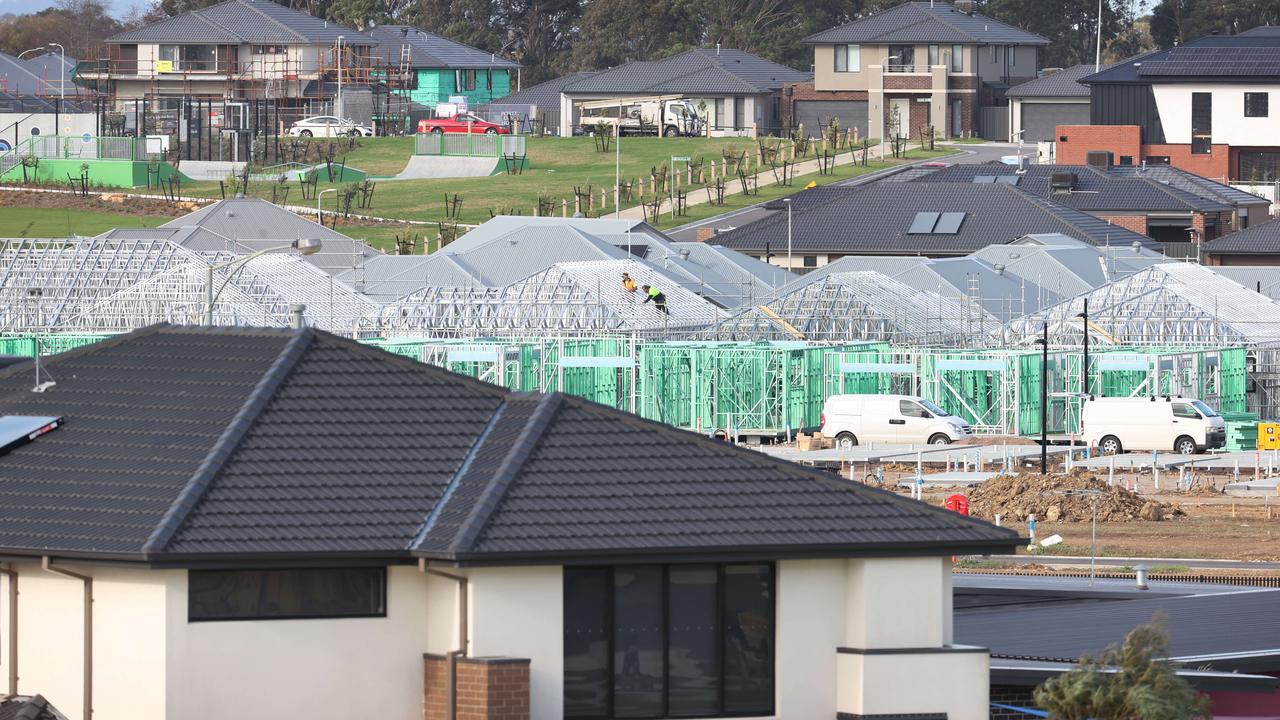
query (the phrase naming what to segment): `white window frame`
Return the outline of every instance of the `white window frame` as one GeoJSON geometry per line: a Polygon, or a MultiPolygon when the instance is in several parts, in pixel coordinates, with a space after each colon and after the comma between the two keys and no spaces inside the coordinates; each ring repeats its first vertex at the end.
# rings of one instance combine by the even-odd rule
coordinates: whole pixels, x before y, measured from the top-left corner
{"type": "Polygon", "coordinates": [[[860,45],[856,44],[839,44],[834,46],[834,72],[849,73],[860,72],[860,45]],[[841,62],[842,57],[844,61],[844,68],[841,69],[841,62]]]}
{"type": "Polygon", "coordinates": [[[929,44],[927,47],[927,57],[930,68],[940,63],[941,57],[941,46],[937,44],[929,44]]]}
{"type": "Polygon", "coordinates": [[[952,54],[950,68],[952,72],[963,72],[964,64],[964,46],[960,44],[952,44],[952,54]]]}

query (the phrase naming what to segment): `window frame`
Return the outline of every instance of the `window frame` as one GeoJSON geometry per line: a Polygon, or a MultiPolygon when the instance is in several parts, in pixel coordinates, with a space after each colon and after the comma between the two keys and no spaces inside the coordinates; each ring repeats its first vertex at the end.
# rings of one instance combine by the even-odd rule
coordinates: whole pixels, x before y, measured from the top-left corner
{"type": "Polygon", "coordinates": [[[1193,155],[1212,154],[1212,94],[1208,92],[1192,92],[1190,120],[1191,140],[1191,151],[1193,155]],[[1197,105],[1198,101],[1205,102],[1205,106],[1198,110],[1197,105]],[[1202,121],[1207,121],[1205,125],[1198,124],[1202,121]]]}
{"type": "Polygon", "coordinates": [[[964,71],[964,46],[961,44],[953,44],[951,49],[952,53],[950,65],[950,71],[958,73],[964,71]]]}
{"type": "Polygon", "coordinates": [[[941,56],[941,46],[938,44],[929,44],[927,47],[927,57],[930,70],[934,66],[940,64],[941,56]]]}
{"type": "Polygon", "coordinates": [[[388,588],[389,574],[386,566],[364,566],[349,566],[264,568],[260,567],[211,569],[190,569],[187,574],[187,623],[252,622],[283,620],[355,619],[383,618],[387,617],[389,592],[388,588]],[[219,617],[193,617],[195,595],[192,591],[192,582],[196,573],[213,572],[255,572],[259,573],[313,571],[325,570],[373,570],[379,573],[380,607],[376,612],[343,613],[293,614],[287,615],[253,614],[219,617]]]}
{"type": "Polygon", "coordinates": [[[1244,117],[1252,117],[1265,118],[1269,117],[1269,92],[1243,92],[1243,109],[1244,117]],[[1257,112],[1257,107],[1253,108],[1254,112],[1251,112],[1250,99],[1261,100],[1261,113],[1257,112]]]}
{"type": "Polygon", "coordinates": [[[855,73],[860,72],[860,44],[838,44],[834,46],[833,55],[833,64],[834,72],[843,73],[855,73]],[[840,68],[842,58],[844,61],[844,68],[840,68]]]}
{"type": "MultiPolygon", "coordinates": [[[[595,565],[565,566],[564,571],[604,572],[606,593],[605,601],[609,627],[605,630],[608,638],[606,651],[608,696],[604,701],[608,709],[605,715],[563,715],[568,720],[674,720],[678,718],[733,718],[771,716],[777,713],[777,674],[778,569],[776,561],[754,562],[652,563],[638,563],[634,565],[595,565]],[[617,649],[615,645],[616,620],[616,569],[631,566],[658,567],[661,574],[662,656],[662,712],[653,716],[617,716],[614,693],[617,649]],[[716,623],[714,639],[718,660],[718,699],[719,711],[710,713],[671,714],[670,656],[671,648],[671,569],[678,567],[695,567],[708,565],[714,568],[716,576],[716,623]],[[770,630],[768,646],[770,674],[769,710],[726,712],[726,613],[726,568],[732,566],[763,566],[768,568],[770,580],[770,630]]],[[[566,690],[563,672],[560,679],[562,694],[566,690]]]]}

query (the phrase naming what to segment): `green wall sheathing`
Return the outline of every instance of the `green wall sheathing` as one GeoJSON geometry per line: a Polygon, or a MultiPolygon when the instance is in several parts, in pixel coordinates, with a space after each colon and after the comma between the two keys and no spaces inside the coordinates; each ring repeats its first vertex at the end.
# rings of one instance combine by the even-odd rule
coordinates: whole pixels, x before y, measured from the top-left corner
{"type": "MultiPolygon", "coordinates": [[[[95,343],[110,336],[99,335],[49,334],[40,336],[39,341],[42,356],[52,355],[95,343]]],[[[0,337],[0,355],[31,357],[35,356],[36,341],[33,336],[26,335],[22,336],[8,336],[0,337]]]]}
{"type": "Polygon", "coordinates": [[[418,69],[417,74],[417,87],[409,91],[410,99],[433,109],[437,103],[447,103],[450,96],[462,95],[467,98],[469,107],[489,103],[507,96],[510,92],[510,80],[509,71],[505,69],[492,69],[492,88],[488,87],[483,69],[477,70],[477,81],[475,90],[457,91],[455,71],[451,69],[418,69]]]}
{"type": "Polygon", "coordinates": [[[1246,412],[1222,412],[1226,433],[1225,451],[1257,450],[1259,414],[1246,412]]]}

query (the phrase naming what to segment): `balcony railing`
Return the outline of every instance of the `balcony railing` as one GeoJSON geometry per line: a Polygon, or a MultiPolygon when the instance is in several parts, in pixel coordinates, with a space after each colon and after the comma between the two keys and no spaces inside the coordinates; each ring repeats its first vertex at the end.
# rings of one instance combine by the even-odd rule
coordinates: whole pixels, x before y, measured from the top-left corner
{"type": "Polygon", "coordinates": [[[890,73],[915,73],[926,74],[930,72],[930,66],[926,64],[889,64],[885,66],[885,72],[890,73]]]}

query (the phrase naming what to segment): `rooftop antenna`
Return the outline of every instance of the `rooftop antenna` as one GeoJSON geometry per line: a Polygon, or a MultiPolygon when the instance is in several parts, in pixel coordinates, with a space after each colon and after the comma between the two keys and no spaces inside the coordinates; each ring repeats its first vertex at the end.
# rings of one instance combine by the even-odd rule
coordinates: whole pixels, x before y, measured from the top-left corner
{"type": "Polygon", "coordinates": [[[53,380],[41,381],[41,331],[42,327],[41,314],[41,301],[43,294],[42,288],[29,288],[27,297],[35,304],[35,331],[33,335],[35,380],[32,392],[42,393],[56,384],[53,380]]]}

